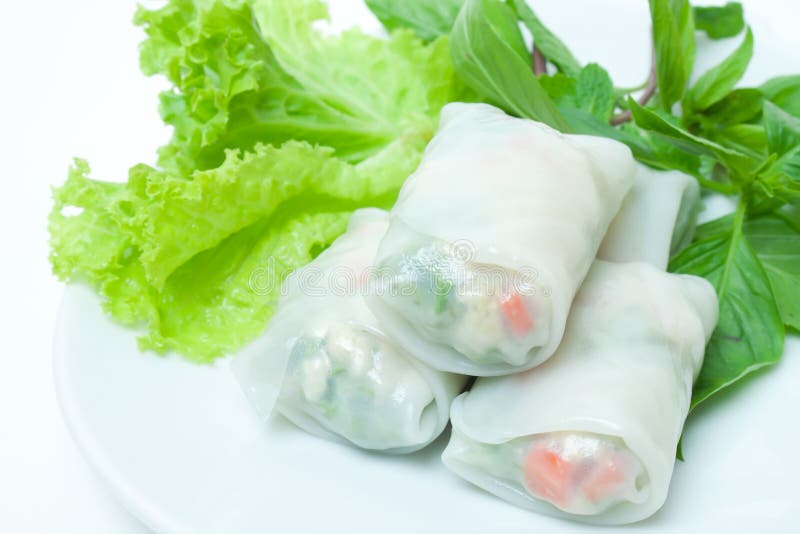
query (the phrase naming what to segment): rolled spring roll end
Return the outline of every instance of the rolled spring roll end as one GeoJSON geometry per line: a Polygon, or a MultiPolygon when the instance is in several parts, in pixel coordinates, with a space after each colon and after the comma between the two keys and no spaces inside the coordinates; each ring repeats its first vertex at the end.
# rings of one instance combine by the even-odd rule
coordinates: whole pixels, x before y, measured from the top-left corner
{"type": "Polygon", "coordinates": [[[408,356],[381,336],[370,331],[343,323],[331,323],[321,337],[305,337],[298,339],[292,350],[279,404],[281,411],[299,426],[309,429],[309,418],[327,430],[363,447],[375,449],[388,449],[416,445],[434,433],[438,419],[435,395],[424,376],[410,361],[408,356]]]}
{"type": "Polygon", "coordinates": [[[473,259],[469,256],[473,252],[459,249],[459,245],[429,240],[405,249],[404,253],[386,258],[377,268],[376,298],[384,310],[394,317],[393,322],[401,322],[428,342],[453,349],[452,359],[460,359],[466,364],[495,365],[507,368],[528,367],[538,348],[547,344],[550,338],[552,310],[547,292],[533,275],[527,272],[473,259]]]}
{"type": "Polygon", "coordinates": [[[523,464],[525,487],[532,496],[546,501],[566,512],[579,515],[596,514],[622,502],[641,503],[646,499],[648,480],[641,463],[622,441],[613,437],[581,432],[564,432],[532,436],[523,464]]]}
{"type": "Polygon", "coordinates": [[[499,443],[485,443],[473,440],[456,429],[443,455],[444,462],[452,470],[467,480],[520,506],[546,512],[550,509],[556,516],[560,512],[579,517],[596,515],[624,504],[641,504],[650,497],[650,481],[643,464],[621,439],[611,436],[582,431],[545,433],[522,437],[499,443]]]}

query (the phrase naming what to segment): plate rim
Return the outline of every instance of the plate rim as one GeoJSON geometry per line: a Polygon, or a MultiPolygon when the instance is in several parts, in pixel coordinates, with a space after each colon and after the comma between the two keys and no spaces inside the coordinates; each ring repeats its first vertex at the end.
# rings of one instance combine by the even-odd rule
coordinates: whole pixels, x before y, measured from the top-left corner
{"type": "Polygon", "coordinates": [[[148,529],[160,533],[181,533],[188,532],[179,521],[168,516],[161,508],[127,482],[120,470],[100,445],[83,418],[79,416],[80,410],[78,403],[67,384],[71,372],[66,362],[69,353],[65,348],[68,344],[68,322],[65,318],[65,310],[70,294],[78,288],[92,291],[87,285],[82,283],[74,283],[66,286],[62,292],[56,315],[56,324],[52,340],[52,375],[57,403],[67,430],[84,460],[109,494],[133,517],[148,529]]]}

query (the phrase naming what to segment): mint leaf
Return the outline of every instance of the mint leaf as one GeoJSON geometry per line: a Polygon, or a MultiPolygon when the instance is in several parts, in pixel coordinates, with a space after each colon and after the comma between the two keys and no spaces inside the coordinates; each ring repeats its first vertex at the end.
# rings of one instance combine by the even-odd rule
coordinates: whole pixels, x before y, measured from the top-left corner
{"type": "Polygon", "coordinates": [[[745,38],[737,49],[717,66],[709,70],[701,76],[687,94],[684,103],[685,110],[705,110],[722,99],[731,91],[744,74],[753,55],[753,38],[752,31],[748,28],[745,38]]]}
{"type": "Polygon", "coordinates": [[[565,131],[570,128],[531,70],[529,55],[519,29],[516,15],[509,6],[498,0],[467,0],[459,15],[451,35],[451,51],[453,63],[459,76],[476,91],[511,114],[543,122],[561,131],[565,131]]]}
{"type": "Polygon", "coordinates": [[[769,100],[787,112],[795,116],[800,117],[800,75],[794,75],[790,76],[782,76],[770,79],[759,88],[765,98],[769,100]]]}
{"type": "Polygon", "coordinates": [[[744,232],[765,269],[771,283],[781,317],[785,325],[800,331],[800,211],[796,209],[778,211],[744,222],[744,232]]]}
{"type": "Polygon", "coordinates": [[[538,80],[551,99],[559,105],[563,103],[574,106],[574,101],[576,78],[560,72],[553,75],[544,74],[539,76],[538,80]]]}
{"type": "Polygon", "coordinates": [[[742,5],[737,2],[730,2],[722,6],[712,6],[706,7],[700,6],[694,7],[694,16],[697,30],[705,32],[710,39],[720,39],[734,36],[740,33],[743,29],[745,24],[742,5]]]}
{"type": "Polygon", "coordinates": [[[562,72],[570,76],[577,76],[581,69],[581,65],[564,43],[541,22],[525,0],[509,0],[509,3],[533,36],[534,44],[550,62],[554,64],[562,72]]]}
{"type": "Polygon", "coordinates": [[[731,225],[715,223],[719,231],[694,243],[672,260],[670,267],[671,272],[692,274],[704,277],[714,285],[720,299],[720,313],[719,322],[707,348],[704,363],[693,390],[692,409],[726,387],[742,379],[755,370],[776,363],[783,352],[784,329],[770,281],[759,259],[743,233],[744,204],[740,204],[731,225]]]}
{"type": "Polygon", "coordinates": [[[432,41],[441,36],[449,33],[465,0],[366,0],[366,4],[381,22],[387,30],[410,29],[418,36],[425,41],[432,41]]]}
{"type": "Polygon", "coordinates": [[[797,149],[800,144],[800,118],[795,117],[784,111],[774,104],[768,101],[763,105],[763,120],[767,141],[768,148],[771,152],[781,156],[792,150],[797,149]]]}
{"type": "Polygon", "coordinates": [[[582,69],[578,75],[575,85],[575,102],[577,107],[590,113],[599,119],[605,121],[609,121],[615,106],[616,98],[612,80],[606,70],[592,62],[582,69]]]}
{"type": "Polygon", "coordinates": [[[596,64],[592,63],[581,69],[576,78],[560,73],[553,75],[542,75],[538,77],[539,82],[550,97],[558,106],[562,113],[567,113],[566,108],[574,108],[590,114],[604,122],[608,122],[616,105],[616,95],[611,78],[603,68],[596,64]]]}
{"type": "Polygon", "coordinates": [[[686,0],[650,0],[651,17],[653,29],[657,76],[660,102],[663,109],[667,111],[671,110],[673,104],[682,98],[692,70],[695,50],[694,35],[694,23],[690,7],[686,0]]]}

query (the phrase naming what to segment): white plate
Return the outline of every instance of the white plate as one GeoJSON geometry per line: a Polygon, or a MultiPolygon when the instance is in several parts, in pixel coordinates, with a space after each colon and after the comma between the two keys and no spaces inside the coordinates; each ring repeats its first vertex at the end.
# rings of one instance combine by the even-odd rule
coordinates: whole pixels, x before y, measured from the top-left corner
{"type": "MultiPolygon", "coordinates": [[[[406,457],[385,457],[314,439],[279,418],[265,426],[255,416],[236,385],[225,361],[206,367],[192,365],[176,357],[160,358],[137,350],[134,332],[112,323],[101,311],[98,300],[86,287],[76,286],[67,289],[57,326],[54,366],[58,391],[65,418],[85,456],[120,501],[143,522],[160,533],[353,532],[568,532],[585,532],[592,527],[535,515],[515,508],[452,476],[438,461],[446,436],[425,451],[406,457]]],[[[796,412],[800,402],[800,340],[789,339],[782,363],[699,410],[689,421],[684,449],[688,461],[677,466],[666,506],[651,519],[625,529],[630,532],[706,532],[797,531],[800,526],[800,428],[796,412]]],[[[627,0],[581,2],[581,18],[572,17],[570,3],[538,0],[537,9],[582,58],[620,67],[612,72],[618,84],[635,84],[647,68],[646,35],[646,3],[627,0]],[[608,31],[612,25],[641,29],[634,32],[608,31]]],[[[794,57],[788,56],[770,24],[768,9],[776,4],[748,2],[749,14],[756,32],[757,52],[748,80],[757,82],[769,75],[796,70],[798,37],[792,33],[794,57]]],[[[357,0],[331,1],[337,28],[355,21],[375,32],[377,27],[357,0]]],[[[715,42],[705,64],[719,58],[725,49],[715,42]]]]}

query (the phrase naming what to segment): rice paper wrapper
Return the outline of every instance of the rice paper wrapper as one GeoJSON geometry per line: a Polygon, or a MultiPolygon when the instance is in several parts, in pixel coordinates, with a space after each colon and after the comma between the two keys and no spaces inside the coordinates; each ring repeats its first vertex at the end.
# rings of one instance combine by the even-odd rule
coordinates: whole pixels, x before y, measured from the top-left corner
{"type": "Polygon", "coordinates": [[[437,371],[422,363],[385,336],[377,320],[364,303],[372,262],[379,242],[388,227],[388,214],[382,210],[367,209],[354,212],[347,232],[309,264],[295,271],[285,280],[279,305],[266,331],[233,358],[232,368],[246,395],[262,417],[267,418],[276,410],[303,429],[323,438],[392,453],[408,453],[424,447],[442,432],[448,421],[450,404],[466,383],[466,377],[437,371]]]}
{"type": "MultiPolygon", "coordinates": [[[[564,135],[538,122],[510,117],[490,105],[452,103],[443,108],[440,129],[428,147],[420,167],[404,184],[398,201],[392,211],[390,227],[379,248],[375,263],[382,275],[367,303],[389,333],[412,354],[417,354],[432,367],[447,371],[479,376],[503,375],[531,368],[548,359],[561,340],[571,301],[590,267],[608,227],[633,183],[636,167],[628,148],[614,140],[580,135],[564,135]],[[397,312],[397,295],[391,291],[391,277],[397,273],[397,261],[426,244],[454,249],[454,258],[463,253],[465,264],[495,267],[513,275],[524,273],[528,290],[524,301],[536,329],[526,346],[509,349],[507,359],[481,361],[479,357],[464,355],[477,345],[492,334],[469,337],[474,329],[486,328],[492,318],[472,323],[468,328],[454,329],[451,338],[437,339],[422,334],[414,313],[402,315],[397,312]]],[[[502,353],[505,341],[500,334],[497,345],[502,353]]]]}
{"type": "Polygon", "coordinates": [[[691,242],[701,206],[700,187],[693,177],[677,171],[660,171],[638,164],[634,187],[625,198],[621,210],[613,220],[597,254],[598,259],[616,262],[645,261],[661,269],[666,269],[671,256],[691,242]]]}
{"type": "Polygon", "coordinates": [[[599,524],[624,524],[644,519],[659,509],[666,499],[678,442],[690,404],[692,385],[702,365],[705,346],[717,322],[718,304],[714,288],[702,278],[668,274],[645,263],[616,264],[596,261],[574,302],[563,341],[551,360],[535,369],[512,376],[479,379],[471,390],[454,400],[451,415],[455,435],[442,456],[446,465],[460,476],[515,504],[538,512],[599,524]],[[531,495],[523,485],[496,477],[479,468],[466,454],[471,444],[501,444],[523,437],[557,432],[586,433],[620,439],[641,463],[649,482],[641,502],[622,502],[592,515],[573,515],[531,495]]]}

